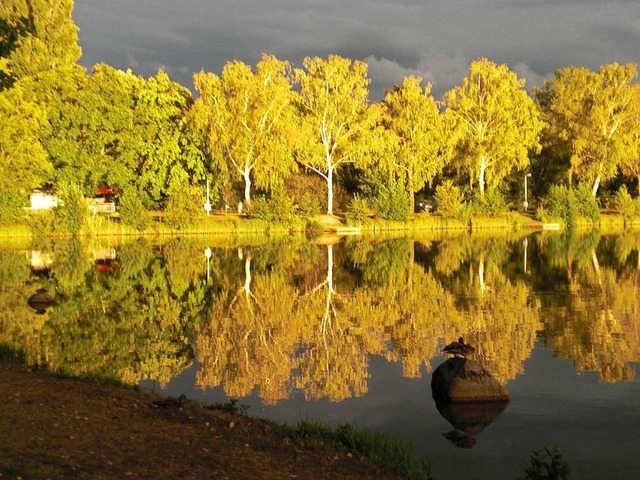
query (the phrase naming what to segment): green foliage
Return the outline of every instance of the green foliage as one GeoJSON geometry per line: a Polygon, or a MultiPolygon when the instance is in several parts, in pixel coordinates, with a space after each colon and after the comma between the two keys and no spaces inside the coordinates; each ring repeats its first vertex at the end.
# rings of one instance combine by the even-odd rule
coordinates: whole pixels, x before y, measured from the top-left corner
{"type": "Polygon", "coordinates": [[[55,215],[59,222],[63,230],[76,236],[85,224],[88,216],[88,204],[79,185],[65,183],[60,186],[58,192],[58,196],[60,200],[59,206],[55,210],[55,215]]]}
{"type": "Polygon", "coordinates": [[[291,221],[296,215],[297,207],[291,197],[282,192],[275,192],[268,198],[263,196],[255,199],[251,206],[250,214],[257,218],[268,221],[291,221]]]}
{"type": "Polygon", "coordinates": [[[623,215],[625,219],[631,218],[640,214],[640,204],[637,199],[633,199],[629,193],[627,189],[626,185],[622,185],[615,195],[614,200],[614,206],[619,213],[623,215]]]}
{"type": "Polygon", "coordinates": [[[195,186],[190,185],[182,188],[173,190],[167,202],[165,213],[165,220],[167,224],[173,228],[180,230],[193,225],[195,221],[203,216],[203,195],[201,189],[195,186]]]}
{"type": "MultiPolygon", "coordinates": [[[[73,0],[52,0],[44,1],[4,0],[0,9],[0,60],[6,60],[7,74],[14,79],[37,75],[48,70],[54,70],[74,63],[81,57],[81,50],[78,44],[78,28],[72,20],[73,0]]],[[[0,71],[4,69],[0,61],[0,71]]]]}
{"type": "Polygon", "coordinates": [[[477,214],[492,217],[496,217],[504,214],[509,210],[505,198],[497,188],[491,187],[486,191],[485,195],[476,195],[473,202],[473,211],[477,214]]]}
{"type": "Polygon", "coordinates": [[[60,225],[56,216],[53,210],[43,210],[31,212],[27,218],[27,224],[34,235],[47,235],[60,232],[60,225]]]}
{"type": "Polygon", "coordinates": [[[410,200],[408,194],[398,183],[390,185],[381,185],[374,200],[375,209],[381,217],[388,220],[407,221],[410,216],[410,200]]]}
{"type": "Polygon", "coordinates": [[[27,192],[41,185],[52,173],[52,166],[42,142],[42,137],[47,133],[47,123],[44,105],[39,105],[29,100],[22,83],[18,83],[13,88],[0,92],[0,191],[4,192],[8,190],[27,192]]]}
{"type": "Polygon", "coordinates": [[[372,214],[371,208],[368,200],[364,197],[355,193],[349,204],[347,210],[347,217],[358,220],[362,220],[368,217],[372,214]]]}
{"type": "Polygon", "coordinates": [[[4,192],[0,192],[0,224],[21,223],[25,222],[26,217],[24,208],[25,204],[24,196],[16,192],[8,191],[4,192]]]}
{"type": "Polygon", "coordinates": [[[309,192],[305,192],[299,199],[297,203],[297,214],[304,218],[312,218],[317,215],[320,214],[321,210],[320,204],[316,196],[309,192]]]}
{"type": "Polygon", "coordinates": [[[575,204],[579,215],[594,222],[598,222],[600,218],[600,211],[596,200],[589,185],[582,183],[575,189],[573,191],[575,198],[575,204]]]}
{"type": "Polygon", "coordinates": [[[133,189],[127,189],[125,191],[120,199],[118,210],[123,224],[133,227],[141,231],[147,228],[150,223],[150,218],[149,214],[145,208],[138,192],[133,189]]]}
{"type": "Polygon", "coordinates": [[[437,204],[437,210],[446,218],[460,218],[465,208],[463,194],[460,188],[454,185],[451,180],[446,180],[443,184],[436,187],[435,199],[437,204]]]}
{"type": "Polygon", "coordinates": [[[544,209],[551,218],[557,218],[562,220],[568,225],[575,225],[578,219],[582,217],[597,223],[600,217],[599,209],[595,199],[592,194],[590,187],[586,184],[582,184],[576,189],[568,189],[566,186],[556,185],[551,186],[547,195],[544,199],[544,209]]]}
{"type": "Polygon", "coordinates": [[[570,470],[568,465],[563,456],[555,446],[550,451],[547,447],[534,452],[530,458],[530,465],[525,471],[526,475],[524,480],[566,480],[570,478],[570,470]]]}
{"type": "Polygon", "coordinates": [[[558,218],[569,224],[575,223],[575,209],[572,203],[572,196],[570,191],[567,187],[560,185],[552,185],[544,200],[544,208],[550,217],[554,218],[558,218]]]}

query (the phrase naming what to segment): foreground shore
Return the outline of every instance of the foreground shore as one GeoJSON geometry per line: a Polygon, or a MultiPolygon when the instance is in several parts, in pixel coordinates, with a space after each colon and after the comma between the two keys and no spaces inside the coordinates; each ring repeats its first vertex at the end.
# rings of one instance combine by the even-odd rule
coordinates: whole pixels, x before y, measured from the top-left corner
{"type": "Polygon", "coordinates": [[[9,361],[0,361],[0,429],[3,433],[3,440],[0,444],[0,478],[23,479],[112,479],[117,478],[152,479],[359,479],[402,478],[385,473],[382,468],[333,445],[326,445],[319,442],[294,442],[278,433],[272,424],[219,409],[209,409],[188,400],[181,405],[176,402],[156,407],[159,396],[93,381],[59,377],[9,361]]]}

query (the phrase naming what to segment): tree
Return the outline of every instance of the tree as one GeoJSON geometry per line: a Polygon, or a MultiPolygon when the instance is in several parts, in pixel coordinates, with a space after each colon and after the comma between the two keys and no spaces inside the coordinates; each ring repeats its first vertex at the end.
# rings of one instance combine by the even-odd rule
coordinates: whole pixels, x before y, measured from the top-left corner
{"type": "Polygon", "coordinates": [[[81,57],[81,50],[78,41],[78,29],[72,18],[73,0],[4,0],[0,5],[0,89],[9,85],[18,79],[28,76],[35,76],[41,73],[74,64],[81,57]]]}
{"type": "Polygon", "coordinates": [[[409,193],[410,203],[410,211],[414,212],[414,198],[413,194],[423,188],[427,182],[431,182],[444,166],[445,160],[443,150],[445,138],[443,121],[436,102],[430,93],[431,87],[430,83],[422,90],[422,78],[410,76],[405,78],[402,85],[388,91],[385,97],[385,108],[384,125],[392,134],[394,138],[391,154],[394,169],[401,178],[404,186],[409,193]]]}
{"type": "Polygon", "coordinates": [[[226,64],[220,77],[203,71],[194,75],[194,84],[200,95],[193,108],[193,119],[204,136],[208,151],[214,164],[224,172],[232,171],[241,176],[244,182],[244,202],[251,203],[251,184],[270,190],[281,186],[284,180],[295,168],[290,142],[293,114],[290,63],[264,54],[254,73],[244,62],[234,61],[226,64]]]}
{"type": "Polygon", "coordinates": [[[198,137],[188,121],[188,114],[193,104],[192,94],[187,88],[171,80],[164,70],[159,70],[156,75],[146,80],[139,80],[134,83],[136,89],[132,92],[134,133],[138,140],[136,144],[137,148],[133,166],[134,182],[140,191],[144,191],[153,202],[164,200],[172,193],[182,188],[187,184],[195,185],[204,181],[205,155],[198,137]]]}
{"type": "Polygon", "coordinates": [[[446,113],[452,129],[452,146],[454,150],[455,163],[459,171],[468,171],[471,184],[478,183],[480,194],[484,197],[485,185],[496,186],[514,169],[523,169],[529,165],[528,151],[539,148],[539,134],[542,128],[540,116],[535,104],[524,89],[525,80],[520,78],[505,65],[498,65],[484,58],[471,62],[468,74],[461,86],[453,89],[445,94],[446,113]]]}
{"type": "Polygon", "coordinates": [[[589,182],[592,186],[592,194],[596,196],[600,184],[614,177],[620,166],[630,155],[634,155],[633,149],[628,147],[631,143],[633,111],[631,82],[638,72],[635,64],[622,65],[614,63],[602,66],[598,72],[592,72],[585,68],[571,67],[558,70],[552,80],[551,99],[549,103],[550,119],[562,139],[568,141],[571,146],[571,170],[579,179],[589,182]]]}
{"type": "Polygon", "coordinates": [[[364,164],[372,150],[376,122],[379,117],[379,107],[375,106],[370,107],[368,101],[368,91],[367,64],[358,61],[354,61],[335,55],[330,55],[327,60],[316,57],[306,57],[303,63],[305,71],[298,71],[301,87],[299,101],[304,123],[301,137],[305,142],[299,149],[299,162],[325,179],[327,183],[327,214],[333,214],[333,186],[334,176],[340,167],[347,163],[364,164]]]}
{"type": "Polygon", "coordinates": [[[632,90],[632,100],[630,116],[630,134],[629,138],[630,142],[629,146],[630,150],[629,155],[626,155],[621,164],[621,169],[623,173],[636,179],[638,190],[638,197],[640,197],[640,84],[635,84],[631,86],[632,90]]]}
{"type": "Polygon", "coordinates": [[[44,135],[47,129],[46,115],[44,109],[26,99],[20,81],[11,88],[0,92],[0,152],[0,195],[10,192],[25,194],[42,184],[52,174],[52,166],[47,157],[47,153],[40,140],[44,135]]]}

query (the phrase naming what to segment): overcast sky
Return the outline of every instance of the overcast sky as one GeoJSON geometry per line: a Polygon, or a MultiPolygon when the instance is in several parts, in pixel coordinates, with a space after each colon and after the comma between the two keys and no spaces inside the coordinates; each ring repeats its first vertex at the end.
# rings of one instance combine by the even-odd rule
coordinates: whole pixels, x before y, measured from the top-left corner
{"type": "Polygon", "coordinates": [[[300,67],[304,56],[336,54],[365,61],[369,66],[372,100],[381,98],[385,89],[401,82],[405,75],[417,74],[433,83],[435,96],[461,83],[472,60],[481,56],[507,65],[527,79],[527,87],[538,85],[558,68],[574,65],[597,69],[603,64],[614,62],[637,62],[640,58],[640,0],[162,0],[76,0],[74,18],[80,29],[80,39],[83,50],[82,64],[89,68],[101,62],[147,76],[163,67],[173,79],[192,89],[192,73],[204,69],[218,74],[227,61],[237,59],[254,66],[263,52],[273,54],[300,67]]]}

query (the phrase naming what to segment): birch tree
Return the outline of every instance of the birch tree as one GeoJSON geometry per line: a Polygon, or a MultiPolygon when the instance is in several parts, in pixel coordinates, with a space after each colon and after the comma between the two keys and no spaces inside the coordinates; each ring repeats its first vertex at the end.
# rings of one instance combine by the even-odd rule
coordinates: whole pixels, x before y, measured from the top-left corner
{"type": "Polygon", "coordinates": [[[467,171],[471,185],[477,183],[481,195],[484,195],[486,184],[497,186],[512,170],[526,168],[529,164],[529,151],[539,149],[539,136],[542,126],[539,113],[533,101],[524,89],[525,80],[520,78],[505,65],[498,65],[484,57],[471,63],[468,74],[462,85],[453,89],[445,94],[446,114],[452,128],[452,143],[455,165],[459,171],[467,171]]]}
{"type": "Polygon", "coordinates": [[[631,83],[637,74],[637,68],[635,64],[622,65],[615,63],[602,66],[597,73],[581,67],[570,67],[558,70],[552,81],[552,94],[549,106],[551,120],[559,125],[559,136],[571,144],[571,169],[579,179],[589,182],[592,186],[592,194],[596,196],[600,184],[614,177],[620,167],[634,152],[629,146],[632,142],[633,94],[631,83]]]}
{"type": "Polygon", "coordinates": [[[335,176],[342,166],[349,163],[363,166],[372,151],[373,134],[379,108],[369,105],[367,67],[365,63],[351,60],[335,55],[330,55],[326,60],[318,57],[306,57],[303,63],[304,71],[298,71],[301,87],[299,102],[303,117],[304,143],[298,150],[298,159],[303,165],[323,178],[327,184],[327,214],[333,214],[334,204],[333,186],[335,176]]]}
{"type": "Polygon", "coordinates": [[[414,212],[414,193],[420,190],[438,174],[445,167],[444,144],[445,140],[444,125],[437,103],[431,95],[431,86],[429,82],[423,90],[421,77],[405,77],[403,84],[387,92],[384,103],[385,107],[384,124],[393,137],[390,155],[393,168],[404,184],[410,199],[410,211],[414,212]]]}
{"type": "Polygon", "coordinates": [[[194,84],[201,96],[195,102],[193,112],[195,122],[203,133],[213,162],[223,171],[240,176],[244,183],[244,201],[250,204],[252,184],[269,190],[281,185],[285,177],[295,169],[290,139],[290,129],[293,117],[292,92],[292,71],[289,63],[264,54],[254,73],[248,65],[238,61],[229,62],[224,67],[221,76],[210,73],[201,72],[194,75],[194,84]]]}

